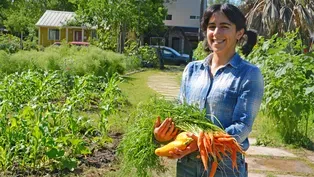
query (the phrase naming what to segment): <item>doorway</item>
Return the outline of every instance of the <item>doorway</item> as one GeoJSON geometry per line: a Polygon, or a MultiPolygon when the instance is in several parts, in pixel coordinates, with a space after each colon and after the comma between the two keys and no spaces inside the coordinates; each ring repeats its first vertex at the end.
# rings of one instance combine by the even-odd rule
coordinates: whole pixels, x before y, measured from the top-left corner
{"type": "Polygon", "coordinates": [[[176,37],[172,37],[172,48],[175,49],[175,50],[180,52],[181,51],[180,38],[176,37]]]}
{"type": "Polygon", "coordinates": [[[74,41],[82,41],[82,31],[75,31],[74,34],[74,41]]]}

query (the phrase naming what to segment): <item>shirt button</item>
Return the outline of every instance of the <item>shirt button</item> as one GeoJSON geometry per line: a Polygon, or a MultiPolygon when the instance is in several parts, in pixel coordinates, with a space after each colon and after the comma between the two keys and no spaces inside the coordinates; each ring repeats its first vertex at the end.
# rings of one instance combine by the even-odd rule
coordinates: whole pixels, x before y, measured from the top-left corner
{"type": "Polygon", "coordinates": [[[205,100],[205,97],[203,97],[203,100],[205,100]]]}

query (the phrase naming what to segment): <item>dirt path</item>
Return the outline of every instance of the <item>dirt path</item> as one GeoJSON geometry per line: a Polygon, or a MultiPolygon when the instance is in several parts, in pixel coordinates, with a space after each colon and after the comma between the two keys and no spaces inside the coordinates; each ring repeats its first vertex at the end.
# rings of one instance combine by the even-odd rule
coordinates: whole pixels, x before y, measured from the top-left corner
{"type": "Polygon", "coordinates": [[[180,90],[178,82],[176,76],[167,74],[160,74],[158,75],[154,75],[148,78],[148,83],[147,83],[149,87],[156,91],[166,97],[164,98],[170,100],[172,99],[176,99],[178,97],[179,91],[180,90]]]}

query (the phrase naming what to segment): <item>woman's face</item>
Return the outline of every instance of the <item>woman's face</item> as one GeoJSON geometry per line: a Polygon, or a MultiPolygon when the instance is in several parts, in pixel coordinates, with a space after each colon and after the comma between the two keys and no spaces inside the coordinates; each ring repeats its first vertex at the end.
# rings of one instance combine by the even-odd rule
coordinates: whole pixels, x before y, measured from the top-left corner
{"type": "Polygon", "coordinates": [[[238,31],[236,31],[236,25],[229,21],[229,20],[223,12],[219,11],[218,11],[214,13],[213,14],[208,22],[207,31],[207,38],[209,46],[215,54],[216,53],[223,53],[228,54],[231,52],[235,52],[235,48],[237,41],[237,40],[241,38],[244,32],[244,28],[238,31]]]}

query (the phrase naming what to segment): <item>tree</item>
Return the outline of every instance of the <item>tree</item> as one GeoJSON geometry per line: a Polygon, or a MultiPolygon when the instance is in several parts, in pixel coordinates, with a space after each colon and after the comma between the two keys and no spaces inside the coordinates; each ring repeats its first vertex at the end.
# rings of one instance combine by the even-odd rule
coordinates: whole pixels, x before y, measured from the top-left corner
{"type": "Polygon", "coordinates": [[[8,0],[1,0],[0,3],[0,28],[3,24],[4,19],[5,21],[5,12],[4,14],[5,9],[7,9],[8,8],[10,3],[9,2],[8,0]]]}
{"type": "Polygon", "coordinates": [[[259,34],[264,36],[269,37],[276,33],[280,36],[285,32],[290,31],[296,30],[298,27],[303,42],[308,43],[309,37],[314,31],[314,2],[311,0],[255,0],[253,5],[251,9],[246,15],[247,19],[248,27],[249,28],[257,30],[259,34]]]}
{"type": "Polygon", "coordinates": [[[4,25],[13,33],[19,33],[20,35],[20,47],[23,48],[23,36],[26,32],[30,31],[29,28],[35,28],[34,15],[35,17],[38,12],[37,11],[33,11],[35,10],[29,6],[32,5],[25,1],[15,1],[11,4],[10,8],[4,11],[6,18],[4,21],[4,25]]]}
{"type": "MultiPolygon", "coordinates": [[[[21,34],[21,38],[23,38],[23,34],[33,32],[35,33],[36,28],[35,24],[43,14],[47,10],[61,10],[72,11],[77,9],[76,5],[72,3],[67,0],[13,0],[15,1],[9,0],[1,0],[0,5],[0,16],[3,20],[3,24],[14,34],[17,33],[21,34]]],[[[1,24],[1,19],[0,21],[1,24]]]]}
{"type": "Polygon", "coordinates": [[[164,27],[163,21],[166,14],[166,10],[163,4],[163,0],[106,0],[108,1],[94,0],[89,1],[81,0],[71,0],[78,5],[78,11],[75,12],[78,15],[78,19],[85,23],[88,23],[92,26],[97,26],[100,32],[104,37],[102,40],[105,42],[111,42],[117,46],[117,42],[112,38],[119,36],[122,43],[124,42],[124,37],[126,32],[131,31],[135,32],[138,39],[141,34],[148,33],[152,33],[157,32],[164,27]],[[108,31],[110,35],[105,35],[108,31]]]}

